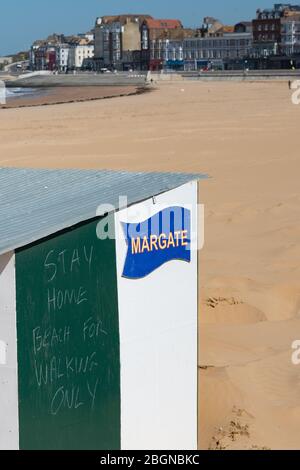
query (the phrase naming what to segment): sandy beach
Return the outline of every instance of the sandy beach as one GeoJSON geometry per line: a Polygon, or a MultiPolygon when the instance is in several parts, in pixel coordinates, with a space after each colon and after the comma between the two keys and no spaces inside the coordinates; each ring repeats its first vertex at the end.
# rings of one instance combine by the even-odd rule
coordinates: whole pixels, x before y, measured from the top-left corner
{"type": "Polygon", "coordinates": [[[199,397],[199,449],[300,449],[300,367],[291,363],[291,342],[300,338],[300,201],[299,182],[300,166],[298,137],[300,106],[293,105],[287,83],[175,82],[160,85],[153,93],[105,100],[19,109],[0,109],[0,166],[67,168],[71,167],[200,172],[212,176],[200,185],[200,199],[205,205],[205,248],[201,251],[200,270],[200,340],[199,363],[200,392],[199,397]]]}

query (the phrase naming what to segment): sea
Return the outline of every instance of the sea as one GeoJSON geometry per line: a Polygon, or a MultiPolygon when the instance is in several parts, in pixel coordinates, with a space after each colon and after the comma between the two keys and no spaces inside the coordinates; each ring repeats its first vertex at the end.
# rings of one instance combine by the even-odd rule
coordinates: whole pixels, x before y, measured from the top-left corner
{"type": "Polygon", "coordinates": [[[38,90],[34,88],[24,88],[18,87],[20,88],[7,88],[5,89],[5,93],[6,99],[10,100],[12,99],[23,98],[21,99],[28,97],[28,98],[35,97],[39,94],[39,90],[38,90]]]}

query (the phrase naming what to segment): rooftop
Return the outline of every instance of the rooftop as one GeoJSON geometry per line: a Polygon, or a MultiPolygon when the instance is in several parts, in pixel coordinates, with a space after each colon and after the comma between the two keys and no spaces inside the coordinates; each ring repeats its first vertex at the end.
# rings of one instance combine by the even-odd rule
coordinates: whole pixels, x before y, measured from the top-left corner
{"type": "Polygon", "coordinates": [[[146,19],[148,19],[153,18],[149,15],[145,14],[123,14],[121,15],[116,15],[99,17],[97,20],[98,25],[99,24],[104,24],[119,23],[124,24],[129,20],[133,21],[138,20],[139,23],[141,23],[146,19]]]}
{"type": "Polygon", "coordinates": [[[242,21],[238,23],[234,26],[244,25],[245,26],[252,26],[252,21],[242,21]]]}
{"type": "Polygon", "coordinates": [[[0,230],[0,255],[20,247],[25,246],[36,241],[82,222],[95,218],[97,214],[97,208],[102,204],[109,204],[117,210],[121,209],[120,205],[119,196],[127,196],[129,205],[145,200],[194,180],[205,178],[205,175],[180,173],[152,173],[103,170],[81,170],[75,169],[57,170],[6,168],[0,168],[0,217],[1,221],[0,230]]]}
{"type": "Polygon", "coordinates": [[[222,26],[218,31],[217,29],[217,33],[234,33],[234,26],[232,25],[226,25],[222,26]]]}
{"type": "Polygon", "coordinates": [[[183,26],[180,20],[172,19],[157,19],[149,18],[151,19],[146,19],[145,22],[146,22],[148,27],[152,29],[173,29],[182,28],[183,26]]]}

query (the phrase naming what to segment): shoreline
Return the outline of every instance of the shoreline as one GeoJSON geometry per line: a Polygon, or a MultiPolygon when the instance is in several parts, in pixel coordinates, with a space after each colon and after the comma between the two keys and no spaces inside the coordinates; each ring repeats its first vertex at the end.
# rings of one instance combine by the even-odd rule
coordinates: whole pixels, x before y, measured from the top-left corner
{"type": "Polygon", "coordinates": [[[146,93],[152,91],[152,88],[137,86],[114,86],[110,87],[92,86],[85,86],[81,87],[59,87],[45,88],[45,92],[41,95],[35,96],[36,95],[17,97],[11,98],[7,100],[6,104],[0,105],[0,109],[14,109],[36,107],[67,104],[94,101],[100,100],[133,96],[146,93]]]}

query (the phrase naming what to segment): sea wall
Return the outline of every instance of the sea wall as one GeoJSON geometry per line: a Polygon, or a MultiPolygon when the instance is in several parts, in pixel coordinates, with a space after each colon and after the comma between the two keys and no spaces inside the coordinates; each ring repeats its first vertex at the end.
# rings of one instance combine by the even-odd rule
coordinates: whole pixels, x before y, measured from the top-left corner
{"type": "Polygon", "coordinates": [[[44,75],[24,76],[6,82],[7,87],[28,87],[32,88],[43,87],[61,87],[65,86],[68,87],[73,86],[77,87],[84,86],[142,86],[146,85],[147,78],[147,74],[134,74],[122,73],[118,74],[109,73],[105,74],[84,74],[44,75]]]}
{"type": "Polygon", "coordinates": [[[188,80],[201,81],[270,81],[277,81],[300,80],[300,71],[278,70],[268,70],[264,71],[256,70],[254,71],[229,71],[207,72],[192,72],[170,73],[153,73],[149,74],[149,78],[156,82],[168,82],[188,80]]]}

